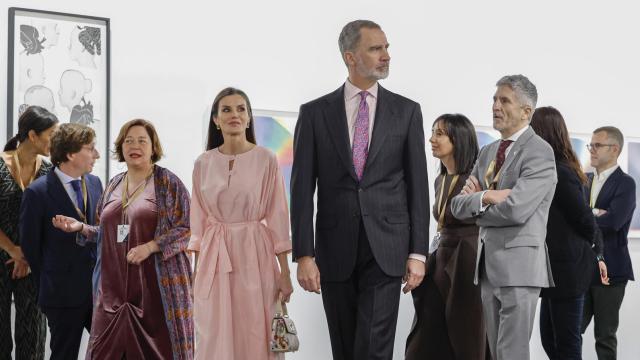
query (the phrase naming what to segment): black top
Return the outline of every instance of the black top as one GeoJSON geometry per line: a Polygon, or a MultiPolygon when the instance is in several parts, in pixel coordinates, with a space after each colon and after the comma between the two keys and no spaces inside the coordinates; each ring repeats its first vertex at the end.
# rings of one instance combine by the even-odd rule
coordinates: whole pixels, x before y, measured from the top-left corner
{"type": "MultiPolygon", "coordinates": [[[[20,244],[18,233],[19,212],[23,191],[13,177],[9,168],[2,157],[0,157],[0,230],[16,245],[20,244]]],[[[52,169],[52,165],[46,161],[42,161],[41,165],[37,173],[35,179],[47,173],[52,169]]],[[[0,258],[3,263],[10,258],[4,250],[0,250],[0,258]]]]}
{"type": "Polygon", "coordinates": [[[445,201],[444,197],[448,195],[443,222],[443,228],[457,228],[463,226],[476,226],[474,218],[463,220],[455,218],[451,212],[451,199],[456,196],[459,195],[467,180],[470,174],[460,174],[453,189],[450,193],[448,191],[455,176],[447,174],[443,175],[439,174],[436,179],[434,185],[434,204],[432,208],[432,214],[437,224],[439,220],[440,214],[438,207],[439,207],[440,195],[441,190],[444,189],[443,202],[445,201]],[[442,185],[443,178],[445,182],[443,189],[442,185]]]}
{"type": "Polygon", "coordinates": [[[597,263],[596,254],[602,254],[602,240],[592,212],[585,200],[584,189],[579,177],[565,161],[556,159],[558,180],[553,200],[550,207],[547,225],[546,243],[548,248],[555,287],[542,289],[541,296],[546,297],[569,297],[581,295],[588,289],[597,263]]]}

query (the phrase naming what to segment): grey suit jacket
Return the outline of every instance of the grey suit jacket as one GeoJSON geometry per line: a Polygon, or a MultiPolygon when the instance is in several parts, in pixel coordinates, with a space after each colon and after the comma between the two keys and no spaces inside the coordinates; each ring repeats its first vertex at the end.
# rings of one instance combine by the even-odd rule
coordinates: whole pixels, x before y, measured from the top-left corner
{"type": "MultiPolygon", "coordinates": [[[[554,285],[551,271],[549,258],[545,240],[547,219],[557,180],[554,154],[550,145],[528,128],[513,145],[504,163],[502,173],[496,189],[511,189],[511,193],[503,203],[489,206],[484,212],[480,212],[482,191],[469,195],[458,195],[452,199],[451,208],[453,214],[456,218],[463,219],[475,218],[480,229],[475,279],[477,285],[480,257],[484,249],[486,275],[491,284],[496,287],[517,286],[550,287],[554,285]]],[[[478,179],[483,190],[488,189],[484,178],[491,161],[495,159],[500,140],[483,147],[471,174],[478,179]]]]}

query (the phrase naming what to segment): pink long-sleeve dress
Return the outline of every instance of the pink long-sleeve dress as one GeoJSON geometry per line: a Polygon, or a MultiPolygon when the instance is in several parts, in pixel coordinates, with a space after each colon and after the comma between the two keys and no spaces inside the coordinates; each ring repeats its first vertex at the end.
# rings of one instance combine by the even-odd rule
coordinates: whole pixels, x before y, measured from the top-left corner
{"type": "Polygon", "coordinates": [[[199,252],[194,289],[194,317],[196,338],[195,359],[282,359],[283,355],[269,352],[270,327],[278,294],[277,280],[279,275],[276,254],[290,251],[289,220],[284,183],[275,155],[265,148],[257,146],[247,152],[234,156],[222,154],[218,149],[207,151],[197,159],[194,167],[191,212],[191,237],[189,249],[199,252]]]}

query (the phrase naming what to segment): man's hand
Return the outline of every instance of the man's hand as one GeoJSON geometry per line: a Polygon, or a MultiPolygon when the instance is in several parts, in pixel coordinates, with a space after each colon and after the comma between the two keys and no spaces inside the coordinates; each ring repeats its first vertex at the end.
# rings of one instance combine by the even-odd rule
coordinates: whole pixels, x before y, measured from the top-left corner
{"type": "Polygon", "coordinates": [[[418,287],[424,278],[425,274],[425,263],[419,260],[413,259],[407,259],[406,272],[403,278],[403,282],[405,285],[403,289],[403,293],[407,293],[418,287]]]}
{"type": "Polygon", "coordinates": [[[68,233],[81,231],[83,226],[82,223],[75,219],[74,218],[61,215],[57,215],[52,218],[52,223],[54,227],[68,233]]]}
{"type": "Polygon", "coordinates": [[[474,193],[478,192],[482,190],[477,179],[472,175],[466,180],[465,184],[460,193],[460,195],[470,195],[474,193]]]}
{"type": "Polygon", "coordinates": [[[483,204],[486,205],[496,205],[506,200],[506,199],[509,195],[511,191],[511,189],[505,189],[501,190],[489,190],[484,193],[483,198],[483,204]]]}
{"type": "Polygon", "coordinates": [[[600,279],[602,284],[605,285],[609,285],[609,279],[607,269],[607,267],[604,261],[599,261],[598,263],[600,275],[600,279]]]}
{"type": "Polygon", "coordinates": [[[310,256],[304,256],[297,260],[298,265],[297,268],[297,278],[300,285],[303,289],[310,292],[314,292],[319,294],[321,289],[320,280],[320,274],[314,259],[310,256]]]}

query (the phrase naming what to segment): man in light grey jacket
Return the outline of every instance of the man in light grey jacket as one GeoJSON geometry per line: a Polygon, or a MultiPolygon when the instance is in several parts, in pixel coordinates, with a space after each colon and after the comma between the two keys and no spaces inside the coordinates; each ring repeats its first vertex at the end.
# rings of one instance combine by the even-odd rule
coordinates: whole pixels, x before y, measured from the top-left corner
{"type": "Polygon", "coordinates": [[[553,149],[530,128],[529,123],[537,102],[537,89],[524,75],[503,76],[497,83],[497,89],[493,99],[493,127],[501,133],[502,139],[486,146],[481,150],[474,168],[461,193],[452,199],[451,209],[454,216],[460,219],[475,218],[480,230],[475,282],[480,281],[484,314],[490,348],[494,360],[529,360],[529,341],[533,326],[536,306],[541,287],[553,287],[553,282],[545,239],[547,218],[557,181],[553,149]]]}

